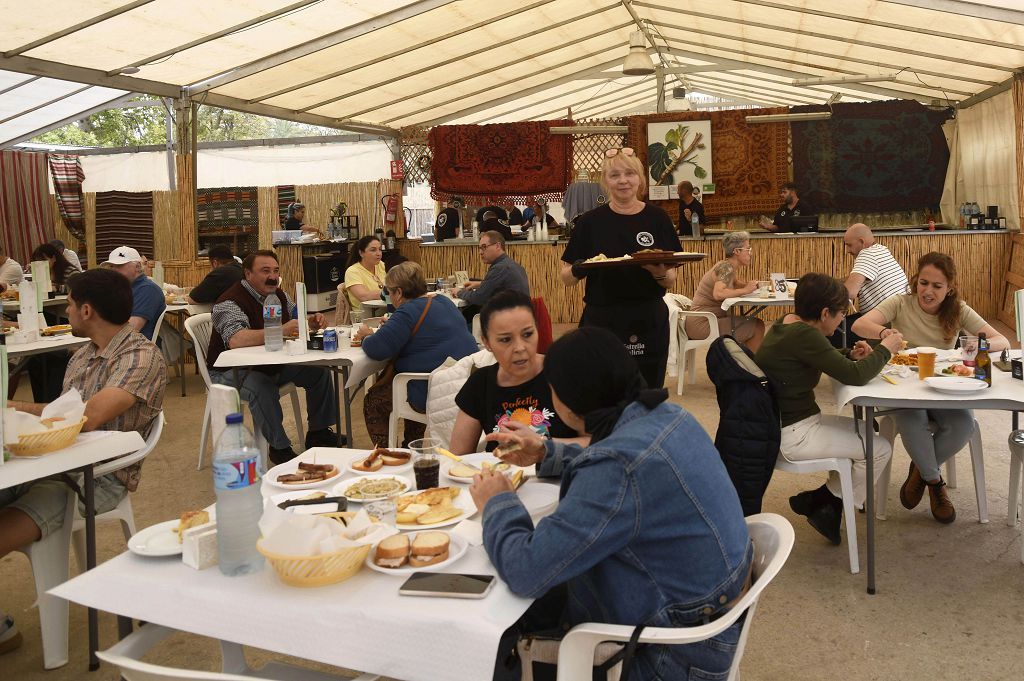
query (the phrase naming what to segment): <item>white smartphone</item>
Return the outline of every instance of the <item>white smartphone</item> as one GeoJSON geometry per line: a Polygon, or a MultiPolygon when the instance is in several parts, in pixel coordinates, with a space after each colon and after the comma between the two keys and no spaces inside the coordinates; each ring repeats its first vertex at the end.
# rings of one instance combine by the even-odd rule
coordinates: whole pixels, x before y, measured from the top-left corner
{"type": "Polygon", "coordinates": [[[485,597],[492,587],[495,579],[494,575],[483,575],[443,573],[418,572],[413,574],[404,582],[399,591],[400,595],[480,599],[485,597]]]}

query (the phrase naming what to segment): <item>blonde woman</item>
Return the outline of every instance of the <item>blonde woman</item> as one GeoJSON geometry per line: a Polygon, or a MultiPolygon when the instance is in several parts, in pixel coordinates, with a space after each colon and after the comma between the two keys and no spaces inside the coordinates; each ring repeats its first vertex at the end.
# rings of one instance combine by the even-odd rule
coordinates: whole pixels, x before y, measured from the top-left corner
{"type": "Polygon", "coordinates": [[[561,280],[570,288],[586,278],[585,305],[579,326],[596,326],[608,329],[619,338],[638,365],[649,387],[660,388],[664,381],[669,341],[668,310],[662,299],[666,290],[672,288],[676,279],[676,268],[664,265],[625,266],[592,270],[580,266],[586,259],[602,254],[612,259],[646,249],[682,250],[671,219],[663,209],[640,200],[646,188],[646,170],[630,147],[608,149],[603,160],[600,184],[609,202],[580,216],[562,257],[561,280]]]}

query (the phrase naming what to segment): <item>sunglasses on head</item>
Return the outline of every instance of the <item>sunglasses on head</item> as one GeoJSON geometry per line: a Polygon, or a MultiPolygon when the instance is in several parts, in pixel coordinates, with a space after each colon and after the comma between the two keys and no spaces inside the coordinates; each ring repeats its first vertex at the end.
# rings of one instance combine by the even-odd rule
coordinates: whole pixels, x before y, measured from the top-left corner
{"type": "Polygon", "coordinates": [[[629,147],[623,147],[621,148],[611,148],[606,150],[605,154],[606,158],[611,158],[615,156],[621,152],[625,156],[635,156],[635,152],[633,148],[629,147]]]}

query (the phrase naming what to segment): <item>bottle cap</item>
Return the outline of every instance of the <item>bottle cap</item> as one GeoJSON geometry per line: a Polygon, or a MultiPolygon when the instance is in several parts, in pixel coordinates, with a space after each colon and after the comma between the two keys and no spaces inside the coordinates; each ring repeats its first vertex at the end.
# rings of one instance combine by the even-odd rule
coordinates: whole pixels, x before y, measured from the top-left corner
{"type": "Polygon", "coordinates": [[[244,418],[242,413],[234,412],[236,413],[231,413],[226,416],[226,423],[230,425],[231,424],[239,424],[244,422],[244,418]]]}

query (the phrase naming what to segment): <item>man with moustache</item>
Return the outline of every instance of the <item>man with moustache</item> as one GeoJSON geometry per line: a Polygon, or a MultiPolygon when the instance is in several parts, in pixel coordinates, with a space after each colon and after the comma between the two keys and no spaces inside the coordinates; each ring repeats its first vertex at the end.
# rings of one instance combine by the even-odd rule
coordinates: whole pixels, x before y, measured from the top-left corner
{"type": "MultiPolygon", "coordinates": [[[[276,254],[268,250],[259,250],[249,254],[243,261],[243,279],[231,287],[219,297],[212,310],[213,329],[207,355],[207,363],[212,382],[237,388],[242,399],[249,403],[254,421],[269,444],[269,457],[273,463],[280,464],[296,456],[283,425],[283,413],[280,405],[279,386],[290,382],[306,390],[308,427],[304,448],[319,446],[337,446],[336,434],[330,427],[336,423],[336,397],[332,388],[328,369],[319,367],[277,365],[259,366],[237,371],[239,385],[235,380],[236,370],[215,368],[216,360],[223,351],[241,347],[260,346],[264,344],[263,306],[265,298],[273,292],[282,303],[282,331],[285,336],[298,334],[298,320],[292,319],[290,299],[280,287],[280,269],[276,254]]],[[[308,316],[311,331],[323,327],[327,324],[322,314],[316,313],[308,316]]]]}

